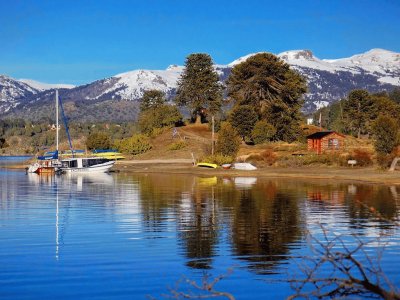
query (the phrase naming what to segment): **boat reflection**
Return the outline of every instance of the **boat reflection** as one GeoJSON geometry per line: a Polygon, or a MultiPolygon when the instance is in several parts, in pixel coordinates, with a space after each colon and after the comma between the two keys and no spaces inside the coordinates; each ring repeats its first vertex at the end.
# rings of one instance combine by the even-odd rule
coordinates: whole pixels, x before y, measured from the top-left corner
{"type": "Polygon", "coordinates": [[[253,188],[251,187],[257,183],[257,178],[255,177],[235,177],[234,180],[235,186],[240,189],[246,189],[253,188]]]}
{"type": "Polygon", "coordinates": [[[84,173],[80,174],[76,173],[71,173],[59,175],[49,174],[45,174],[27,173],[28,179],[29,182],[34,185],[52,185],[56,183],[60,185],[76,185],[81,190],[84,184],[95,184],[112,186],[114,183],[114,178],[111,174],[105,173],[98,173],[94,174],[88,173],[84,173]]]}

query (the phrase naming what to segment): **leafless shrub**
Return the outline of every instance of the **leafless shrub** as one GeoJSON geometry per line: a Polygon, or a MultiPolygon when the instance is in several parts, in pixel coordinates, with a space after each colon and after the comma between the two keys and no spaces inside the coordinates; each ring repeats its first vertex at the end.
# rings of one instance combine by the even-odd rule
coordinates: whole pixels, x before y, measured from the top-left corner
{"type": "MultiPolygon", "coordinates": [[[[384,245],[381,241],[384,233],[367,241],[361,238],[356,234],[352,234],[351,236],[332,233],[321,224],[322,234],[322,238],[317,238],[309,233],[310,245],[313,256],[304,257],[299,265],[300,277],[288,279],[295,293],[286,299],[294,299],[299,298],[308,299],[315,298],[322,299],[326,298],[337,299],[353,296],[369,298],[380,298],[394,300],[400,300],[400,292],[393,284],[385,274],[381,267],[380,262],[384,249],[384,245]],[[378,243],[378,248],[377,252],[372,252],[368,250],[370,244],[374,244],[374,249],[378,243]]],[[[377,212],[376,217],[382,217],[377,212]]],[[[370,209],[372,213],[375,209],[370,209]]]]}
{"type": "Polygon", "coordinates": [[[170,294],[166,295],[163,295],[163,298],[170,299],[207,299],[219,297],[220,298],[225,298],[231,300],[235,300],[234,296],[228,292],[218,291],[215,287],[218,282],[227,277],[233,272],[230,268],[226,274],[214,277],[207,273],[203,275],[200,282],[189,279],[185,277],[180,280],[176,283],[175,287],[169,289],[170,294]]]}

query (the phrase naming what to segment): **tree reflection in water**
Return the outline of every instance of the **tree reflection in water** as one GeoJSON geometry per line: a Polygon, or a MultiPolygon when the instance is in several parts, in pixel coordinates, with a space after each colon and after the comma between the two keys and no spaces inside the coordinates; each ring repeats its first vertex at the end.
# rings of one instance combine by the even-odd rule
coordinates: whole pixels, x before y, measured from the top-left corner
{"type": "MultiPolygon", "coordinates": [[[[258,186],[251,190],[241,191],[240,197],[236,203],[236,207],[233,215],[232,230],[232,236],[233,250],[239,258],[250,262],[249,268],[259,273],[271,273],[274,266],[277,262],[285,259],[289,251],[290,245],[300,238],[301,234],[299,220],[299,211],[296,199],[289,194],[277,191],[275,195],[271,194],[269,189],[269,193],[263,193],[263,186],[258,186]]],[[[271,187],[271,182],[266,185],[271,187]]],[[[273,190],[277,190],[274,186],[273,190]]]]}
{"type": "MultiPolygon", "coordinates": [[[[203,178],[199,177],[162,174],[150,174],[146,175],[135,175],[134,179],[139,185],[142,225],[147,232],[160,233],[175,230],[178,245],[186,258],[186,265],[191,268],[202,269],[213,269],[213,260],[219,255],[221,247],[228,245],[234,259],[246,262],[249,269],[259,274],[275,273],[279,264],[290,259],[293,250],[304,245],[304,232],[317,220],[329,221],[334,226],[345,226],[347,231],[357,227],[362,235],[364,223],[371,227],[371,222],[374,218],[369,212],[368,207],[374,207],[387,218],[394,219],[397,215],[395,195],[399,194],[396,188],[381,186],[333,182],[266,179],[254,178],[237,180],[230,177],[215,177],[203,178]]],[[[384,223],[376,222],[376,226],[385,227],[384,223]]]]}

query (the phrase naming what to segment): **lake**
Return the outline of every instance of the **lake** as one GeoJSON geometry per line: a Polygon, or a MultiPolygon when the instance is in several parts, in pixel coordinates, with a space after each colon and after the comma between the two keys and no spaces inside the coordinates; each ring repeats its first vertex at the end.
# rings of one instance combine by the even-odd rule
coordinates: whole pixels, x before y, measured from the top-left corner
{"type": "MultiPolygon", "coordinates": [[[[199,281],[207,274],[213,276],[228,275],[215,286],[218,291],[230,292],[237,299],[283,299],[293,293],[286,278],[299,277],[299,265],[304,255],[311,255],[306,232],[319,239],[323,239],[321,224],[332,234],[342,234],[346,245],[352,246],[351,232],[363,240],[374,240],[376,236],[384,234],[382,241],[386,245],[380,265],[388,277],[399,287],[400,243],[399,230],[390,221],[399,219],[400,187],[362,184],[353,182],[311,181],[241,177],[199,177],[188,175],[154,174],[103,174],[87,176],[41,176],[16,170],[0,169],[0,299],[145,299],[150,296],[161,300],[172,289],[188,291],[184,279],[199,281]],[[373,207],[389,221],[382,221],[367,207],[373,207]]],[[[381,244],[374,242],[369,244],[366,251],[372,255],[379,252],[381,244]]]]}

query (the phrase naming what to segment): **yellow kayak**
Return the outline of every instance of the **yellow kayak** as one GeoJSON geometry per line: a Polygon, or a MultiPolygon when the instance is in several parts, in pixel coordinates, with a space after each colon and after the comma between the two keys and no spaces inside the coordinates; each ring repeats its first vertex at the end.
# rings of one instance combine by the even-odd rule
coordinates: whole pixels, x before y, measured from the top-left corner
{"type": "Polygon", "coordinates": [[[197,163],[198,168],[199,167],[212,168],[217,168],[218,166],[217,164],[202,162],[199,163],[197,163]]]}

